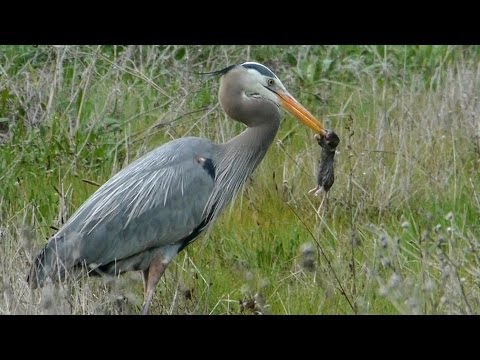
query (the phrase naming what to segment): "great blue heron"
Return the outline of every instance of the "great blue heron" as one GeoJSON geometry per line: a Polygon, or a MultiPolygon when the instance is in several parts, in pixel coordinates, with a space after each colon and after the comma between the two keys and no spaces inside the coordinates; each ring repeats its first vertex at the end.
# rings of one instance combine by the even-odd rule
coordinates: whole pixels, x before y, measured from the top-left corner
{"type": "Polygon", "coordinates": [[[264,65],[253,62],[245,62],[216,72],[220,77],[219,102],[228,116],[237,121],[244,123],[247,127],[242,133],[223,144],[216,144],[204,138],[190,137],[176,139],[157,148],[138,159],[112,177],[89,198],[48,242],[35,259],[28,276],[28,282],[32,288],[42,286],[48,277],[57,280],[65,278],[66,274],[87,266],[89,274],[98,275],[107,274],[116,276],[121,273],[136,270],[143,271],[144,287],[144,303],[142,313],[147,314],[156,286],[170,261],[183,249],[198,237],[206,227],[212,224],[259,164],[277,133],[280,121],[280,106],[288,111],[316,133],[325,134],[325,130],[321,123],[290,94],[275,74],[264,65]]]}

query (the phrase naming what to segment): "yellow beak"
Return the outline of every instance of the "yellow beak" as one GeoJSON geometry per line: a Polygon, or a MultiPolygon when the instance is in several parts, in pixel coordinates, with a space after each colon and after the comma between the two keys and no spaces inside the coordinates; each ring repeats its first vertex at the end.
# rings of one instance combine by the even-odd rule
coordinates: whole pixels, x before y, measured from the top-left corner
{"type": "Polygon", "coordinates": [[[277,94],[280,98],[282,107],[287,111],[294,116],[305,125],[313,130],[318,134],[325,135],[326,131],[323,125],[302,105],[292,96],[289,93],[277,92],[277,94]]]}

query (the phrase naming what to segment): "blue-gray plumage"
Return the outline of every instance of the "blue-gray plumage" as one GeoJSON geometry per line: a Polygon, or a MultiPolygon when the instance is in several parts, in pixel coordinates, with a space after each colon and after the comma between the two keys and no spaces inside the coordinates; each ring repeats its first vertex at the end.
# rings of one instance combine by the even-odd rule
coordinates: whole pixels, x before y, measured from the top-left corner
{"type": "Polygon", "coordinates": [[[60,281],[86,267],[91,275],[114,275],[135,270],[143,271],[145,298],[143,313],[148,313],[154,290],[166,267],[176,254],[198,237],[207,226],[211,225],[236,194],[263,158],[278,130],[280,119],[279,107],[283,107],[316,132],[325,133],[323,126],[301,105],[290,95],[277,77],[267,68],[260,64],[248,62],[221,70],[216,74],[221,75],[219,100],[224,110],[232,119],[242,122],[247,126],[246,130],[226,143],[216,144],[202,138],[190,137],[174,140],[152,151],[130,164],[111,178],[90,197],[49,241],[36,258],[29,272],[28,281],[32,288],[42,286],[47,278],[60,281]]]}

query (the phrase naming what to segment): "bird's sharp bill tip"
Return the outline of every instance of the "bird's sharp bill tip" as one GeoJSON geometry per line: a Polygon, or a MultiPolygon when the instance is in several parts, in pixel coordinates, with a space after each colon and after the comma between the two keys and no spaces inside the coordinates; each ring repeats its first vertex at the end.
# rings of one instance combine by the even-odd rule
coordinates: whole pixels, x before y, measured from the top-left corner
{"type": "Polygon", "coordinates": [[[287,93],[277,93],[280,98],[282,107],[294,116],[306,126],[312,129],[317,133],[322,135],[326,133],[326,131],[322,124],[302,105],[297,101],[294,97],[287,93]]]}

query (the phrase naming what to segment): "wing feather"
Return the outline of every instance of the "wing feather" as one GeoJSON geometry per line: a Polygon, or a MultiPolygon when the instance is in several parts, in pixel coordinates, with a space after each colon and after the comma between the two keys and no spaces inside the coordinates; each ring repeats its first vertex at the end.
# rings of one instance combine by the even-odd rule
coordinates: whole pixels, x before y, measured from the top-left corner
{"type": "Polygon", "coordinates": [[[204,219],[204,209],[214,186],[214,180],[196,159],[200,156],[207,158],[213,153],[212,145],[208,140],[197,138],[182,138],[171,142],[154,150],[131,164],[114,176],[96,191],[74,214],[57,235],[64,235],[65,242],[80,241],[78,245],[69,247],[79,249],[80,260],[102,264],[131,256],[150,248],[173,244],[188,236],[204,219]]]}

